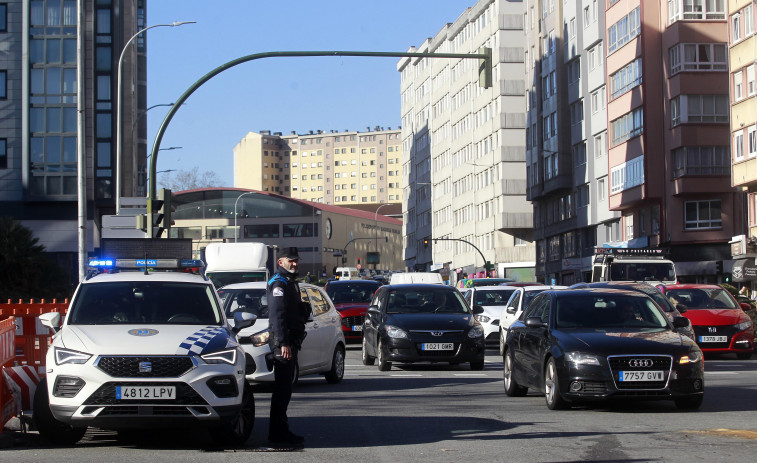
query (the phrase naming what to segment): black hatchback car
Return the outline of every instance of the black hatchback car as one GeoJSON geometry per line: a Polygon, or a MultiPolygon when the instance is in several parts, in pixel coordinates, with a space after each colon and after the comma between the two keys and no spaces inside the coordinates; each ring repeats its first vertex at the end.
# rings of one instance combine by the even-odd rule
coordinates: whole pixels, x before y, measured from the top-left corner
{"type": "Polygon", "coordinates": [[[531,388],[545,393],[547,406],[551,409],[567,408],[573,403],[619,398],[646,400],[666,399],[673,400],[679,409],[696,409],[701,405],[704,391],[704,372],[702,352],[693,340],[676,332],[674,328],[684,326],[686,319],[677,317],[671,322],[649,297],[634,291],[606,289],[579,289],[570,291],[544,291],[535,298],[521,318],[512,325],[507,336],[504,357],[504,386],[507,396],[522,396],[531,388]]]}
{"type": "Polygon", "coordinates": [[[484,330],[473,315],[484,311],[481,307],[469,308],[458,290],[449,286],[433,284],[399,284],[383,286],[377,290],[368,309],[363,328],[362,360],[364,365],[373,365],[378,359],[378,370],[388,372],[393,362],[403,363],[424,362],[447,362],[454,364],[469,362],[472,370],[483,370],[485,353],[484,330]]]}

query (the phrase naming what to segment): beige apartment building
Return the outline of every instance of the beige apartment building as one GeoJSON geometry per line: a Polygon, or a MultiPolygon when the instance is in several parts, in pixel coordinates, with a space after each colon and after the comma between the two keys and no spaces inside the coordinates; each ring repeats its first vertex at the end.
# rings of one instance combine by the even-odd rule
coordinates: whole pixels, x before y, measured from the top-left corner
{"type": "Polygon", "coordinates": [[[346,131],[311,131],[307,134],[301,134],[264,131],[248,133],[233,149],[234,167],[234,188],[245,188],[274,193],[308,201],[339,206],[363,206],[367,210],[374,210],[369,206],[387,203],[401,203],[401,166],[402,148],[399,129],[376,127],[372,129],[368,126],[366,132],[346,131]]]}
{"type": "MultiPolygon", "coordinates": [[[[748,198],[744,213],[747,217],[746,238],[751,238],[752,245],[757,235],[757,91],[755,84],[755,62],[757,58],[757,42],[755,38],[755,7],[753,1],[741,0],[730,0],[728,4],[729,60],[731,107],[731,141],[732,181],[733,185],[747,192],[748,198]]],[[[754,271],[754,246],[746,247],[746,240],[736,239],[733,254],[737,264],[733,276],[734,282],[744,282],[754,287],[757,276],[754,271]]]]}
{"type": "MultiPolygon", "coordinates": [[[[623,240],[641,242],[645,246],[669,249],[681,281],[718,282],[722,280],[719,265],[728,273],[733,265],[728,241],[743,229],[745,217],[743,195],[732,187],[730,176],[729,81],[728,58],[729,25],[727,4],[723,1],[660,0],[655,1],[611,0],[606,3],[605,19],[607,31],[606,58],[608,136],[609,209],[621,212],[623,240]]],[[[733,128],[742,123],[734,116],[754,118],[754,113],[734,107],[733,128]]]]}

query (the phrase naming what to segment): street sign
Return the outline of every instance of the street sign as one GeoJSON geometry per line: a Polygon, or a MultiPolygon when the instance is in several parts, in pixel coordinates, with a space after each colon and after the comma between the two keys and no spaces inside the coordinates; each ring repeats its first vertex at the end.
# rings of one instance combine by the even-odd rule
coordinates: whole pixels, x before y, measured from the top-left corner
{"type": "Polygon", "coordinates": [[[356,266],[356,267],[358,270],[362,269],[362,265],[358,263],[356,266]]]}

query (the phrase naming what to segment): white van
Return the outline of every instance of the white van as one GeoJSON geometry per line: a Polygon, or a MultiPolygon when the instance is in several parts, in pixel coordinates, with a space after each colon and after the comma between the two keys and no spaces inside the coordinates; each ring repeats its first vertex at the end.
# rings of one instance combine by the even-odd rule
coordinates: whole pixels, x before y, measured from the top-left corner
{"type": "Polygon", "coordinates": [[[391,276],[390,284],[411,284],[416,283],[439,284],[445,284],[440,273],[430,272],[407,272],[405,273],[393,273],[391,276]]]}
{"type": "Polygon", "coordinates": [[[360,279],[359,273],[357,267],[337,267],[336,271],[335,276],[338,280],[353,280],[360,279]]]}

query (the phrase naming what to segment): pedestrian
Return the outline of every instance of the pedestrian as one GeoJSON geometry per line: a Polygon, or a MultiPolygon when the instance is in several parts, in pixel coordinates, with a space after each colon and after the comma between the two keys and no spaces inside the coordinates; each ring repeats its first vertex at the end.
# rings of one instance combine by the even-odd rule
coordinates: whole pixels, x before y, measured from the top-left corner
{"type": "Polygon", "coordinates": [[[311,274],[310,272],[307,272],[306,279],[306,283],[310,284],[312,279],[311,274]]]}
{"type": "Polygon", "coordinates": [[[298,352],[306,335],[305,327],[310,311],[309,303],[302,301],[299,287],[296,281],[299,259],[297,247],[289,247],[279,254],[277,262],[277,271],[267,284],[270,334],[269,341],[274,358],[274,386],[271,398],[271,403],[268,440],[273,443],[300,445],[304,444],[304,437],[291,433],[288,423],[287,410],[292,394],[292,384],[298,352]]]}

